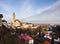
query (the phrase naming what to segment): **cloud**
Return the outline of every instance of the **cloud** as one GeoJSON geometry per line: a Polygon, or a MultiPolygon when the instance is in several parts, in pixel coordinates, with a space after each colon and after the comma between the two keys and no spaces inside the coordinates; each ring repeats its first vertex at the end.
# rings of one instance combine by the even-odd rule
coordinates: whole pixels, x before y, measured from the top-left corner
{"type": "Polygon", "coordinates": [[[12,14],[11,13],[13,12],[11,7],[8,5],[0,3],[0,9],[1,9],[0,13],[3,14],[3,19],[8,20],[6,21],[11,21],[11,18],[12,14]]]}
{"type": "MultiPolygon", "coordinates": [[[[36,22],[36,24],[38,20],[38,22],[42,21],[43,21],[47,23],[48,22],[52,23],[56,23],[60,22],[60,15],[59,17],[60,13],[60,0],[51,5],[42,9],[38,9],[36,12],[36,13],[37,14],[32,17],[31,17],[24,19],[28,22],[36,22]]],[[[41,22],[41,23],[42,23],[43,22],[41,22]]]]}
{"type": "Polygon", "coordinates": [[[60,1],[57,1],[56,3],[51,6],[51,8],[50,8],[43,14],[46,14],[42,16],[41,19],[42,20],[47,20],[50,21],[48,20],[52,21],[56,20],[60,20],[60,15],[59,17],[60,11],[59,13],[60,9],[60,1]],[[48,12],[49,10],[49,14],[48,12]],[[47,13],[48,13],[48,14],[47,15],[47,13]]]}
{"type": "Polygon", "coordinates": [[[51,8],[52,7],[43,7],[45,8],[40,8],[35,11],[36,14],[40,14],[45,11],[51,8]]]}
{"type": "Polygon", "coordinates": [[[33,10],[32,10],[32,5],[30,3],[31,0],[24,0],[20,2],[20,1],[17,1],[17,2],[19,2],[19,3],[16,3],[20,5],[14,5],[14,4],[16,1],[15,1],[14,0],[12,1],[12,0],[9,1],[9,0],[3,1],[1,0],[0,7],[1,8],[1,12],[0,13],[3,13],[4,14],[4,17],[6,20],[8,20],[8,18],[11,19],[11,16],[12,16],[12,12],[16,12],[17,15],[16,15],[18,19],[24,18],[25,17],[31,16],[34,13],[32,12],[33,10]],[[13,4],[11,4],[13,2],[13,4]],[[20,4],[21,3],[21,4],[20,4]]]}
{"type": "MultiPolygon", "coordinates": [[[[20,9],[21,9],[21,14],[20,12],[22,20],[24,18],[25,18],[38,14],[40,14],[46,11],[51,8],[52,8],[53,5],[56,5],[57,2],[56,2],[53,4],[52,5],[41,8],[37,8],[37,10],[35,10],[33,9],[34,5],[30,3],[32,1],[30,0],[26,0],[22,2],[22,5],[20,9]]],[[[53,9],[54,9],[54,8],[53,7],[53,9]]],[[[31,18],[31,20],[32,20],[32,19],[31,18]]]]}
{"type": "Polygon", "coordinates": [[[50,9],[52,10],[57,7],[54,6],[59,6],[60,2],[60,0],[58,1],[57,1],[54,3],[48,6],[42,8],[38,8],[36,11],[36,14],[40,14],[50,9]]]}
{"type": "MultiPolygon", "coordinates": [[[[31,3],[31,0],[24,0],[26,1],[22,1],[21,4],[19,11],[20,17],[20,18],[24,18],[34,15],[33,5],[29,3],[31,3]]],[[[18,15],[17,18],[19,17],[18,15]]]]}
{"type": "Polygon", "coordinates": [[[4,4],[0,4],[0,7],[4,10],[8,12],[10,12],[12,10],[10,6],[4,4]]]}
{"type": "MultiPolygon", "coordinates": [[[[18,2],[19,2],[18,5],[15,3],[16,2],[16,0],[14,1],[14,0],[13,1],[12,0],[9,1],[9,0],[6,0],[5,2],[3,1],[0,3],[0,6],[2,8],[3,11],[5,11],[5,12],[1,12],[4,13],[4,18],[8,20],[11,19],[11,16],[12,16],[12,12],[16,12],[17,15],[16,15],[18,19],[26,18],[35,15],[35,14],[37,15],[37,14],[42,14],[44,12],[45,14],[43,14],[40,18],[40,19],[39,18],[33,18],[33,19],[31,18],[31,20],[46,20],[46,19],[48,20],[47,18],[49,18],[50,19],[51,17],[49,18],[49,16],[54,16],[54,19],[55,19],[56,15],[50,14],[49,15],[45,15],[45,14],[48,14],[48,12],[46,13],[45,12],[50,9],[53,10],[55,8],[54,5],[56,5],[56,3],[58,3],[57,1],[55,4],[43,8],[39,8],[37,10],[34,10],[34,7],[37,7],[35,5],[33,5],[32,0],[22,0],[22,1],[17,1],[18,2]],[[15,6],[14,4],[16,4],[15,6]],[[4,2],[2,3],[2,2],[4,2]],[[12,5],[10,6],[10,5],[12,5]],[[13,9],[15,9],[13,10],[13,9]],[[10,18],[8,19],[8,18],[10,18]],[[12,2],[13,2],[13,3],[12,2]],[[12,3],[12,4],[11,4],[12,3]],[[53,6],[53,7],[52,7],[53,6]]],[[[57,17],[56,19],[58,19],[57,17]]],[[[57,5],[58,6],[58,5],[57,5]]],[[[58,16],[57,16],[58,17],[58,16]]],[[[53,18],[53,17],[52,17],[53,18]]],[[[29,20],[28,21],[29,21],[29,20]]]]}

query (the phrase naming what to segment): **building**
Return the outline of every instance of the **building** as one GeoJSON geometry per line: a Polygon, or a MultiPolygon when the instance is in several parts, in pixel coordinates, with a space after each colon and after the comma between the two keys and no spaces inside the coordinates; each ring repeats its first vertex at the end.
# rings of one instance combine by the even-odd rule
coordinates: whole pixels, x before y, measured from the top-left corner
{"type": "Polygon", "coordinates": [[[0,28],[2,26],[2,22],[3,14],[0,14],[0,28]]]}
{"type": "Polygon", "coordinates": [[[21,21],[20,21],[17,19],[16,18],[15,13],[13,13],[12,20],[12,26],[16,27],[20,27],[22,25],[21,21]]]}
{"type": "Polygon", "coordinates": [[[12,20],[12,22],[13,24],[16,18],[15,17],[15,13],[13,13],[12,20]]]}
{"type": "Polygon", "coordinates": [[[14,22],[14,26],[17,27],[23,26],[22,25],[21,20],[20,22],[17,18],[14,22]]]}

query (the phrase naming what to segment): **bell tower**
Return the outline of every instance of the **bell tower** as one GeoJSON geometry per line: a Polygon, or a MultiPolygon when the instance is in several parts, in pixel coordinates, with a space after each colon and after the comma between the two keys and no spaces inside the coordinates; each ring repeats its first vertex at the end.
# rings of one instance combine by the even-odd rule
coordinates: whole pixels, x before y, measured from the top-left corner
{"type": "Polygon", "coordinates": [[[16,18],[15,17],[15,13],[13,13],[12,20],[12,22],[14,22],[16,18]]]}

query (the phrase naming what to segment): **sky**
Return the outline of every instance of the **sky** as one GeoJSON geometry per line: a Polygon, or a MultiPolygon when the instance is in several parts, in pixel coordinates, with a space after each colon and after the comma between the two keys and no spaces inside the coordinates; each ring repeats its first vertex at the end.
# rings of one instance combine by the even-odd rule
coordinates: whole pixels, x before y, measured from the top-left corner
{"type": "Polygon", "coordinates": [[[10,21],[12,19],[12,15],[14,11],[16,15],[16,18],[20,20],[21,19],[27,18],[28,20],[27,21],[29,21],[28,17],[34,16],[35,15],[35,16],[38,16],[39,13],[39,18],[38,19],[35,17],[35,18],[32,18],[30,20],[33,20],[33,21],[37,19],[38,20],[41,21],[42,19],[43,21],[47,21],[47,20],[51,22],[51,21],[59,21],[59,18],[60,18],[60,13],[58,13],[60,10],[59,10],[60,8],[57,9],[57,7],[60,7],[59,5],[60,5],[60,0],[0,0],[0,14],[3,14],[4,17],[3,17],[3,19],[6,19],[7,21],[10,21]],[[56,6],[58,4],[58,6],[56,6]],[[56,6],[56,9],[55,6],[56,6]],[[55,11],[55,10],[57,10],[55,11]],[[48,14],[48,13],[50,13],[48,14]],[[55,9],[54,8],[55,8],[55,9]],[[53,11],[54,10],[54,11],[53,11]],[[54,17],[54,18],[53,18],[54,17]]]}

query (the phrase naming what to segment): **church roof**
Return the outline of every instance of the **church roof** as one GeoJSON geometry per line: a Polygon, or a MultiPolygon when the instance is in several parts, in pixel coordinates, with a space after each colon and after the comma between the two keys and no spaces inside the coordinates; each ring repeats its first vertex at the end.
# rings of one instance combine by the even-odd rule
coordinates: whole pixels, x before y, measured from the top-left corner
{"type": "Polygon", "coordinates": [[[17,21],[21,23],[21,21],[17,19],[14,20],[17,21]]]}

